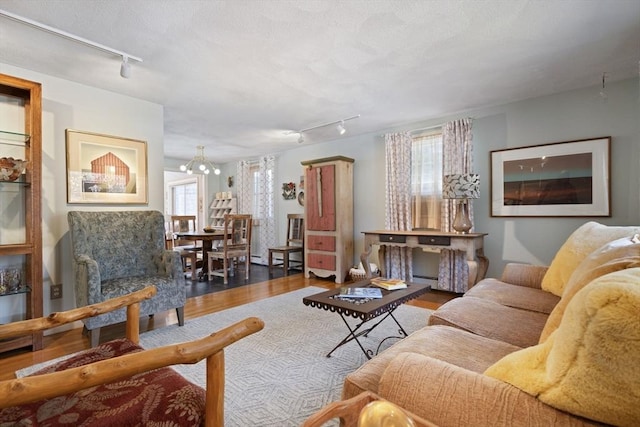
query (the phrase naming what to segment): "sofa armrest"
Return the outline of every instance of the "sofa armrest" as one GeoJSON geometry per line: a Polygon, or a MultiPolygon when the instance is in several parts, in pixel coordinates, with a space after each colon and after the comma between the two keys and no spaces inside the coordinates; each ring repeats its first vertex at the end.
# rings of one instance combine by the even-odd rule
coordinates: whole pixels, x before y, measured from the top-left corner
{"type": "Polygon", "coordinates": [[[531,265],[518,263],[508,263],[505,267],[502,274],[501,281],[511,284],[521,286],[541,289],[542,280],[547,271],[548,267],[544,266],[531,265]]]}
{"type": "Polygon", "coordinates": [[[381,378],[378,393],[381,397],[390,401],[410,412],[440,426],[460,426],[491,427],[499,425],[552,425],[575,426],[595,426],[601,424],[563,412],[545,404],[536,398],[511,385],[481,374],[464,369],[440,360],[415,353],[400,353],[387,367],[381,378]]]}

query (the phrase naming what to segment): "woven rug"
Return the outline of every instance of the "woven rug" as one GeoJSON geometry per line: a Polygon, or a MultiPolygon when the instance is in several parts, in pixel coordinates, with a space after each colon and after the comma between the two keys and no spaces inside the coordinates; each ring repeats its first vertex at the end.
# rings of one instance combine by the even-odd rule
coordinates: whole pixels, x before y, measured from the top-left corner
{"type": "MultiPolygon", "coordinates": [[[[329,359],[325,355],[349,332],[338,314],[306,306],[302,302],[302,298],[325,289],[310,287],[190,320],[182,327],[174,325],[141,334],[141,345],[146,349],[200,338],[249,316],[257,316],[266,323],[263,330],[232,345],[225,350],[226,372],[225,407],[225,425],[229,427],[264,426],[298,426],[308,417],[330,402],[339,400],[344,378],[367,360],[357,343],[351,342],[335,351],[329,359]]],[[[385,337],[397,335],[397,325],[391,319],[387,319],[366,337],[360,338],[365,347],[374,351],[384,339],[380,352],[398,340],[385,337]]],[[[410,333],[426,325],[429,310],[403,305],[394,314],[406,331],[410,333]]],[[[204,387],[205,383],[205,360],[195,365],[181,365],[173,367],[189,380],[204,387]]],[[[355,324],[357,319],[349,319],[350,324],[355,324]]]]}

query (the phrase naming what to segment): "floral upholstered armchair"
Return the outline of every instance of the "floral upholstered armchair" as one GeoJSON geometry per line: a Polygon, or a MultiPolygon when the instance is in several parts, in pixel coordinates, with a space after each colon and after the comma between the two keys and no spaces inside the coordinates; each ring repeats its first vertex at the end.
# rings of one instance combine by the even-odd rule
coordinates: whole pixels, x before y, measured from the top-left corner
{"type": "MultiPolygon", "coordinates": [[[[141,303],[140,315],[148,315],[176,308],[179,326],[184,325],[184,306],[186,299],[185,283],[180,256],[177,252],[165,249],[164,218],[160,211],[120,211],[98,212],[69,211],[68,216],[71,244],[76,306],[80,307],[101,302],[142,289],[146,286],[153,285],[157,288],[157,295],[141,303]]],[[[100,327],[122,322],[126,319],[125,310],[121,309],[113,312],[83,320],[93,346],[98,345],[100,327]]]]}

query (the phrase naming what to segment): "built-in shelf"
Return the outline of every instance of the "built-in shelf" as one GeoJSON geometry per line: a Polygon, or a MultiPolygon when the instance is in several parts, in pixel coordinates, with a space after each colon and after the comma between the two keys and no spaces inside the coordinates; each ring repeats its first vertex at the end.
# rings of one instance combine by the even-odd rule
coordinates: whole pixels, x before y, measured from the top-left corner
{"type": "MultiPolygon", "coordinates": [[[[14,266],[21,270],[19,281],[4,277],[6,283],[0,284],[0,296],[8,298],[2,298],[3,307],[8,305],[12,318],[35,319],[43,316],[43,298],[42,279],[43,275],[41,215],[41,170],[42,164],[41,141],[41,84],[4,74],[0,74],[0,94],[13,98],[10,107],[21,106],[24,116],[14,123],[8,122],[2,125],[11,128],[24,127],[24,133],[0,130],[0,157],[10,157],[27,161],[24,172],[14,181],[0,181],[0,222],[2,234],[0,238],[0,269],[5,271],[14,266]],[[10,298],[23,299],[24,304],[13,304],[10,298]],[[13,310],[19,310],[22,305],[26,311],[13,313],[13,310]]],[[[0,353],[29,346],[34,351],[42,348],[42,332],[0,340],[0,353]]]]}

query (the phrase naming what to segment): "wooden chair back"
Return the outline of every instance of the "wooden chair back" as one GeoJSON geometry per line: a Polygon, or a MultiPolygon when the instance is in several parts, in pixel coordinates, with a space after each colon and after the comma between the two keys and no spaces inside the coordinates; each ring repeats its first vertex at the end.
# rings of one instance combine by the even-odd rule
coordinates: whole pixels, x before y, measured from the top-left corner
{"type": "Polygon", "coordinates": [[[196,231],[196,215],[171,215],[170,224],[170,228],[173,241],[173,246],[174,248],[182,246],[194,246],[194,241],[191,241],[178,238],[175,233],[179,232],[183,232],[196,231]]]}
{"type": "Polygon", "coordinates": [[[248,214],[227,214],[225,217],[225,221],[224,230],[226,230],[226,237],[223,241],[223,250],[225,254],[233,252],[232,257],[242,256],[246,254],[247,258],[250,256],[252,223],[252,215],[248,214]],[[240,255],[235,255],[236,253],[240,253],[240,255]]]}
{"type": "Polygon", "coordinates": [[[288,222],[287,237],[286,246],[303,246],[304,242],[304,214],[288,214],[287,216],[288,222]]]}
{"type": "Polygon", "coordinates": [[[220,276],[224,278],[224,284],[228,284],[229,270],[234,268],[234,262],[244,257],[245,271],[245,279],[248,280],[251,260],[251,245],[252,215],[248,214],[226,214],[224,217],[224,224],[225,236],[222,247],[208,253],[208,274],[210,281],[212,276],[220,276]],[[214,269],[213,262],[217,259],[223,259],[222,270],[218,269],[214,269]]]}

